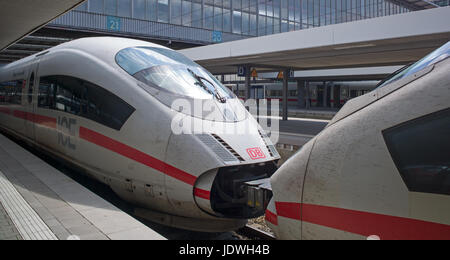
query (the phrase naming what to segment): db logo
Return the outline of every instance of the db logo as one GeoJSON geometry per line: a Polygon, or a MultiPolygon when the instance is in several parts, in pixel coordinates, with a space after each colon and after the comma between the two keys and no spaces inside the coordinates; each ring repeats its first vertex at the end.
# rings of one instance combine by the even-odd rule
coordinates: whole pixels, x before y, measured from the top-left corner
{"type": "Polygon", "coordinates": [[[253,148],[247,149],[247,152],[252,160],[263,159],[267,157],[265,155],[259,147],[255,148],[253,148]]]}

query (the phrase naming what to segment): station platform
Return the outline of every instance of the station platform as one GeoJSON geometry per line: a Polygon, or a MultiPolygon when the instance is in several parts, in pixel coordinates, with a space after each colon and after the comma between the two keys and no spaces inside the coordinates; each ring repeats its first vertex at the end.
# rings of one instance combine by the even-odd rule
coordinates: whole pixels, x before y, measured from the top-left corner
{"type": "Polygon", "coordinates": [[[338,110],[339,109],[328,109],[318,108],[304,109],[300,109],[295,107],[292,107],[288,108],[288,117],[304,118],[319,119],[330,120],[337,114],[338,110]]]}
{"type": "MultiPolygon", "coordinates": [[[[299,118],[319,119],[322,120],[330,120],[336,115],[339,110],[340,109],[328,108],[314,107],[307,109],[303,108],[299,108],[296,106],[289,106],[288,109],[288,117],[299,118]]],[[[280,116],[282,113],[282,109],[280,108],[277,112],[278,112],[280,116]]]]}
{"type": "Polygon", "coordinates": [[[138,240],[164,240],[164,237],[87,189],[18,145],[6,137],[0,134],[0,240],[138,240]]]}

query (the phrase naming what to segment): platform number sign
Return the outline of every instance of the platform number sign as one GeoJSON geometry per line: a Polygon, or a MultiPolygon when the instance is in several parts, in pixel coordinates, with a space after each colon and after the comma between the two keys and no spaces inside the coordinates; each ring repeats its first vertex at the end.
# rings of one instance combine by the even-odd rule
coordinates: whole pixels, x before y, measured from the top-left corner
{"type": "Polygon", "coordinates": [[[111,31],[120,31],[121,29],[121,18],[113,16],[108,16],[107,19],[107,29],[111,31]]]}
{"type": "Polygon", "coordinates": [[[243,66],[239,66],[238,69],[238,76],[243,77],[246,75],[246,67],[243,66]]]}
{"type": "Polygon", "coordinates": [[[222,32],[218,31],[213,31],[212,34],[212,42],[217,43],[221,43],[222,41],[222,32]]]}

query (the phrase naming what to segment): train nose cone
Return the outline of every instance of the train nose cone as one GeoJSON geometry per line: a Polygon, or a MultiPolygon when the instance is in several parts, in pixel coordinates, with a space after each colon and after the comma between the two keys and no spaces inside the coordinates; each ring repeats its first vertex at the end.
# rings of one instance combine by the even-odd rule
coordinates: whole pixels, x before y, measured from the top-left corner
{"type": "Polygon", "coordinates": [[[276,169],[275,163],[272,161],[266,163],[224,167],[210,171],[200,176],[195,186],[194,191],[195,199],[198,206],[209,213],[219,217],[242,219],[256,218],[263,215],[272,195],[270,188],[269,178],[276,169]]]}
{"type": "Polygon", "coordinates": [[[240,100],[236,98],[226,100],[228,101],[223,103],[214,99],[195,99],[174,97],[167,93],[160,92],[155,96],[163,103],[175,110],[185,115],[209,121],[220,122],[239,122],[245,120],[250,116],[240,100]]]}

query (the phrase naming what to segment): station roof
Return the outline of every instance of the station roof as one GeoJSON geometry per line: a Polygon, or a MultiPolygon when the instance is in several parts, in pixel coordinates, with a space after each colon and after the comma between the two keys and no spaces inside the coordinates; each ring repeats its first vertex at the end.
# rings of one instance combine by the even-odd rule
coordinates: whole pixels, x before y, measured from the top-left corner
{"type": "Polygon", "coordinates": [[[247,65],[255,68],[259,71],[274,71],[286,68],[291,68],[297,70],[324,69],[402,65],[416,61],[438,47],[450,40],[450,26],[449,28],[450,7],[442,7],[413,12],[321,27],[277,34],[182,50],[181,52],[215,74],[237,73],[237,66],[247,65]]]}
{"type": "Polygon", "coordinates": [[[57,17],[65,13],[85,1],[83,0],[61,0],[57,1],[51,0],[41,0],[37,1],[21,0],[15,0],[13,1],[0,1],[0,51],[4,49],[43,26],[57,17]]]}
{"type": "Polygon", "coordinates": [[[401,5],[411,10],[420,10],[434,8],[440,7],[431,1],[423,0],[387,0],[390,2],[401,5]]]}

